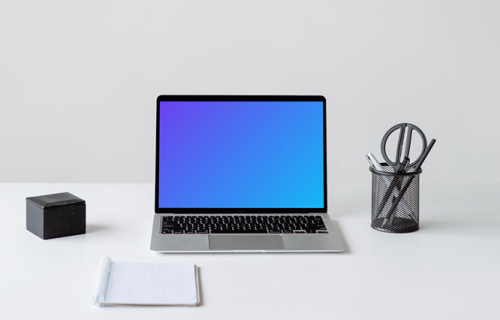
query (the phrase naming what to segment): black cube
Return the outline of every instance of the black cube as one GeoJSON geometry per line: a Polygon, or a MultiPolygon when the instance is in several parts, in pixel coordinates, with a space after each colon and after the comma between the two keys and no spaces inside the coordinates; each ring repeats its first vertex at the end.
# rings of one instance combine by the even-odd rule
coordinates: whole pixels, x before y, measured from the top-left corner
{"type": "Polygon", "coordinates": [[[26,198],[26,229],[42,239],[49,239],[67,236],[82,234],[86,233],[86,206],[85,201],[77,197],[70,193],[60,193],[26,198]]]}

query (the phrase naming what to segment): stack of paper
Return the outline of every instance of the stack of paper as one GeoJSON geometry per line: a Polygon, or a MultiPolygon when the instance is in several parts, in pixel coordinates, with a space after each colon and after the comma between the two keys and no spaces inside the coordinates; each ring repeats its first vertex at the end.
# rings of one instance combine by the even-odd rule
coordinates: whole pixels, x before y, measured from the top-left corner
{"type": "Polygon", "coordinates": [[[199,285],[198,268],[193,264],[140,263],[114,262],[108,257],[101,259],[97,290],[92,302],[97,306],[130,305],[177,305],[194,306],[200,303],[199,285]]]}

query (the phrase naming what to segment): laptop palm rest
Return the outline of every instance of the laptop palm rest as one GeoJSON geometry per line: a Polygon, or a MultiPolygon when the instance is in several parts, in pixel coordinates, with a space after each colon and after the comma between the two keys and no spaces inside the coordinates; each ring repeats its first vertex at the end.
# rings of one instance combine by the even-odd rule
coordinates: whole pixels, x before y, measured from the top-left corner
{"type": "Polygon", "coordinates": [[[285,244],[282,235],[246,235],[242,234],[234,235],[213,235],[213,234],[209,236],[209,247],[213,250],[280,250],[285,248],[285,244]]]}

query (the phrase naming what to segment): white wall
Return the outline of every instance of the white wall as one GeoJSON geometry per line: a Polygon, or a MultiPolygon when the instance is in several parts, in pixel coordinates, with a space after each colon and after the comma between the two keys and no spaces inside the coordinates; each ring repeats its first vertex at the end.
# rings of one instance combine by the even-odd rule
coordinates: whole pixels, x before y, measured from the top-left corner
{"type": "Polygon", "coordinates": [[[353,184],[371,184],[364,155],[368,150],[380,155],[379,146],[383,134],[392,125],[401,122],[413,122],[438,141],[424,166],[423,182],[500,182],[499,112],[500,92],[500,1],[370,1],[278,1],[274,0],[252,1],[215,0],[207,1],[33,1],[0,1],[0,181],[152,182],[154,178],[155,99],[158,94],[324,94],[328,102],[329,175],[332,188],[353,184]]]}

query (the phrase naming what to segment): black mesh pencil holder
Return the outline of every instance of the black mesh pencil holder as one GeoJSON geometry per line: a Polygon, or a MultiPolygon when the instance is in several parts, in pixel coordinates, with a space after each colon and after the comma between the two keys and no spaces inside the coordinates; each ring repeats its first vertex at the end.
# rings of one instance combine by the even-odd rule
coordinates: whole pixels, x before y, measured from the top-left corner
{"type": "Polygon", "coordinates": [[[371,227],[375,230],[392,233],[404,233],[418,230],[419,226],[419,176],[422,171],[421,169],[411,172],[398,174],[393,172],[392,167],[383,163],[383,172],[370,167],[372,174],[372,220],[371,227]]]}

